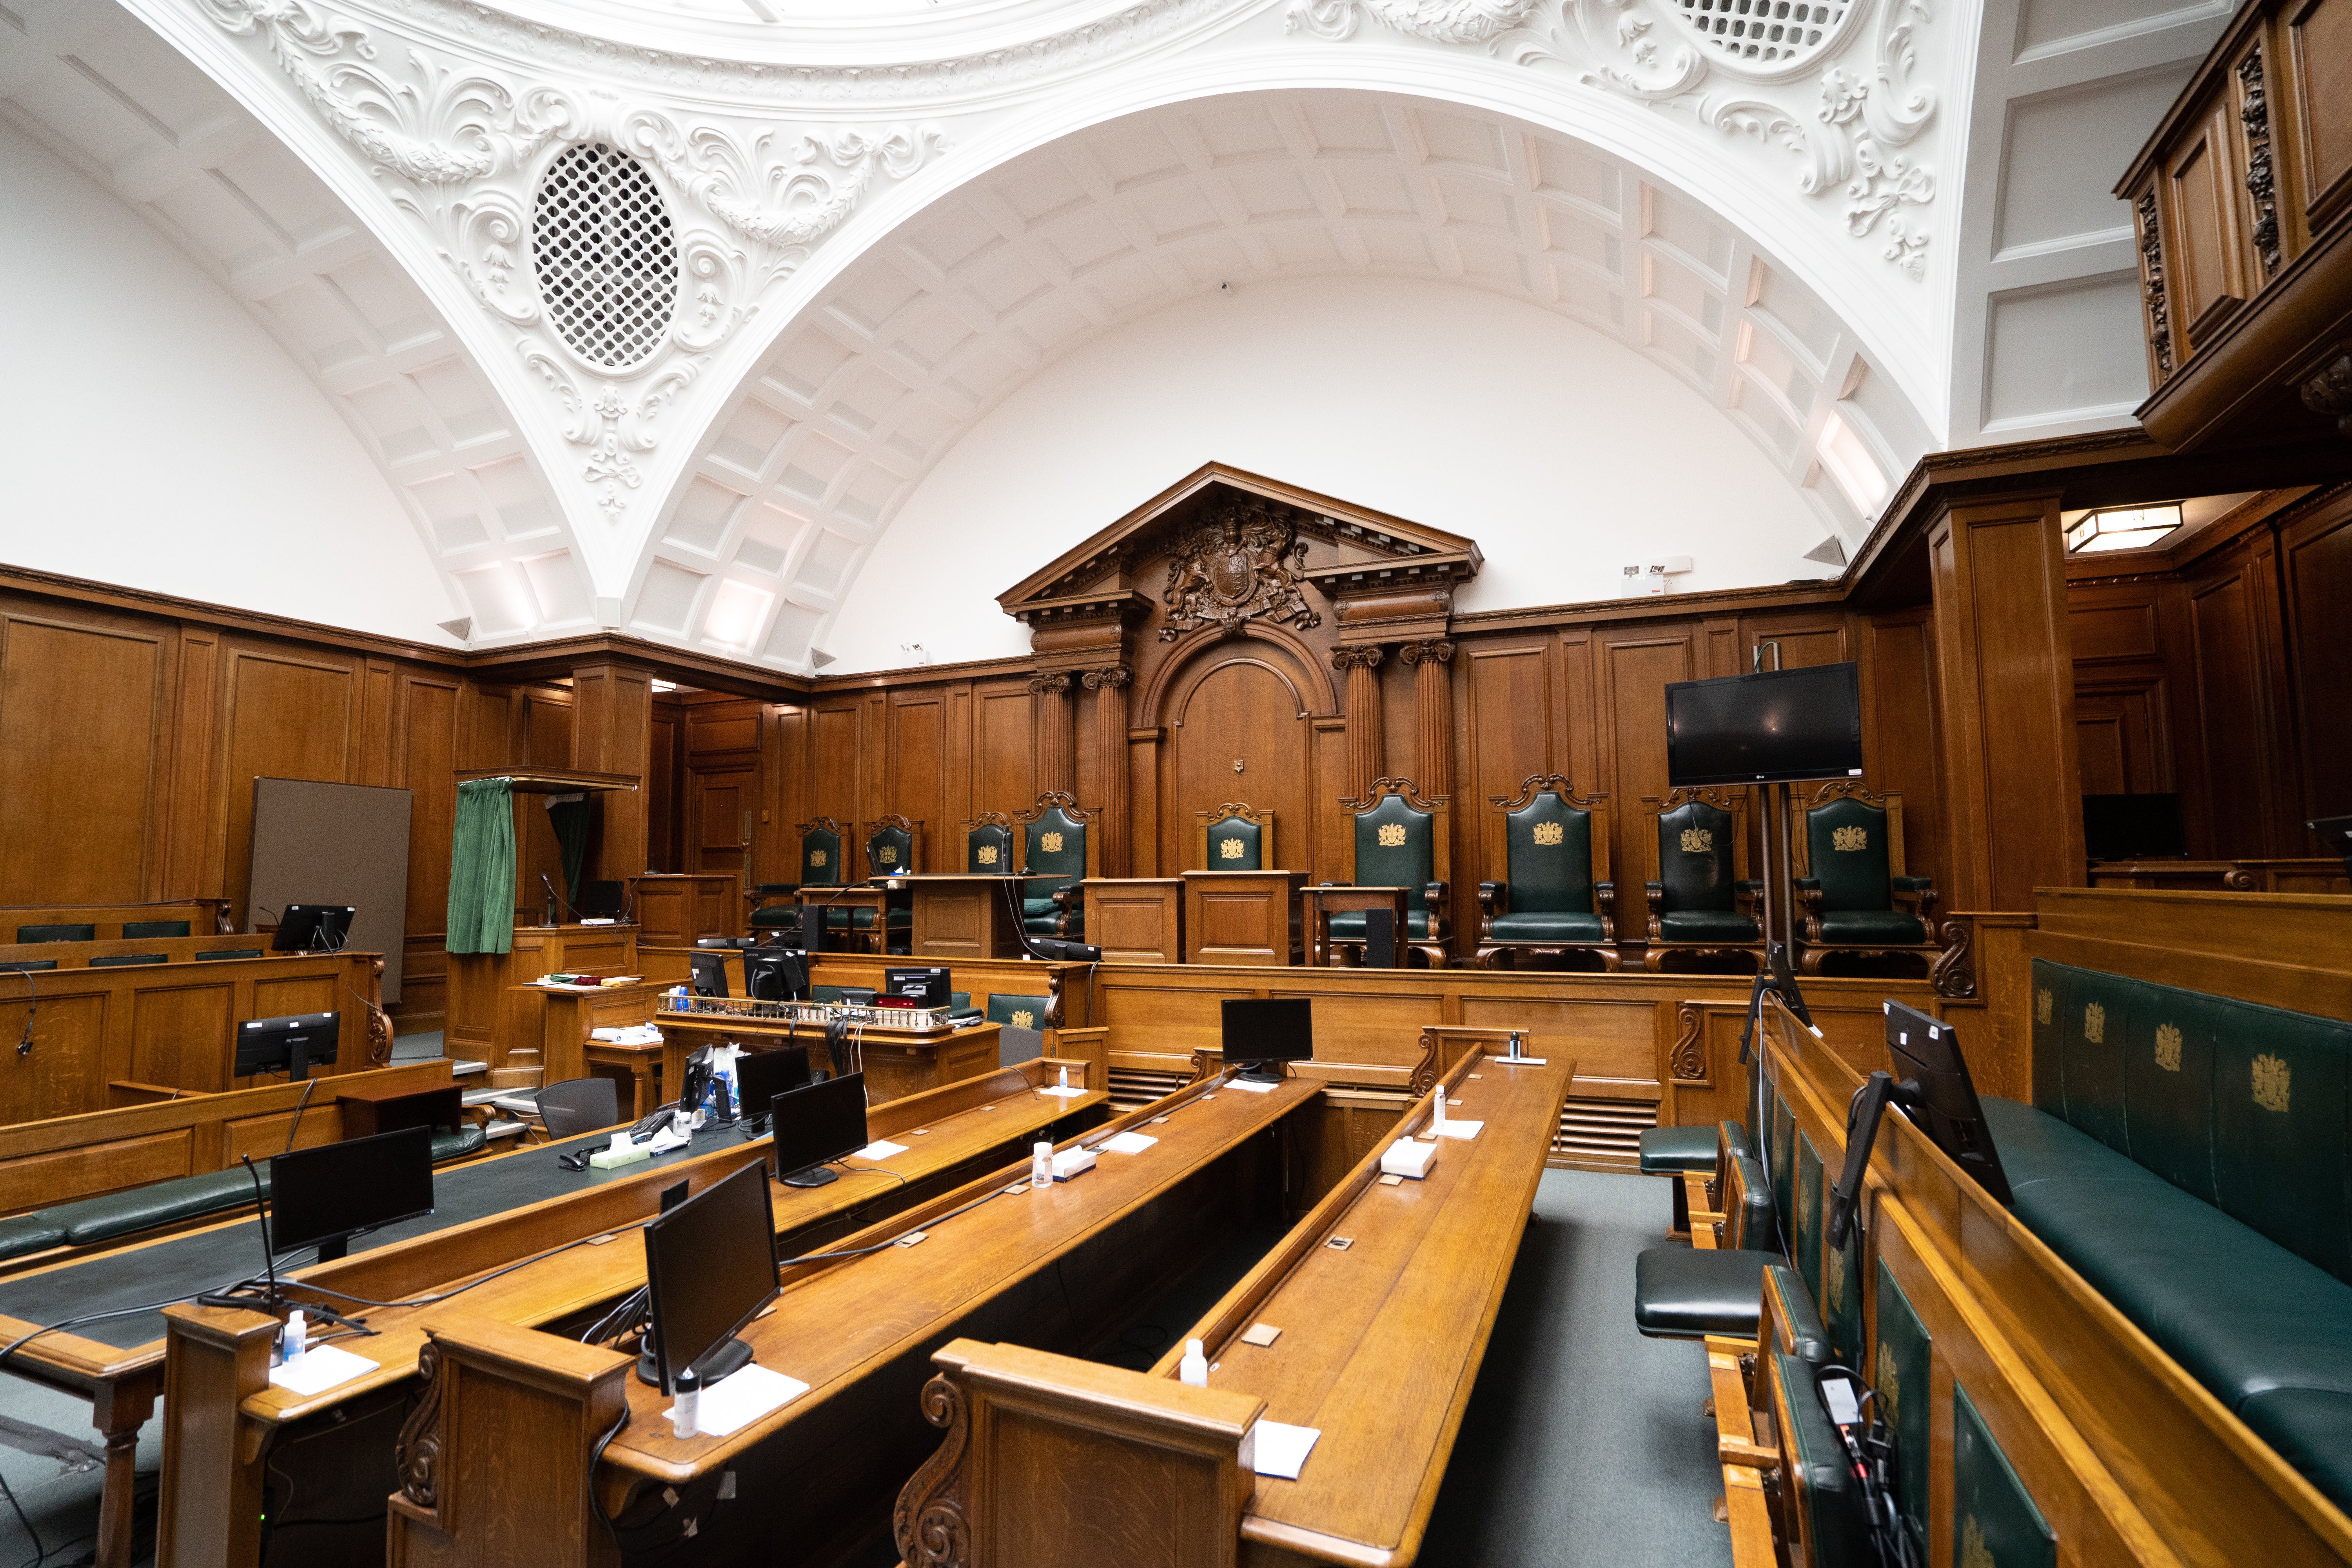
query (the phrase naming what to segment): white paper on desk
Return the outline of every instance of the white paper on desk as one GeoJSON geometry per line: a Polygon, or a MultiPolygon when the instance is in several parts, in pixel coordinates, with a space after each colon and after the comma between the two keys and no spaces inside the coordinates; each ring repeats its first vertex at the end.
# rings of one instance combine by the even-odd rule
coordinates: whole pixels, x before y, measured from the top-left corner
{"type": "Polygon", "coordinates": [[[1262,1419],[1251,1429],[1255,1474],[1296,1480],[1310,1451],[1321,1435],[1319,1429],[1287,1425],[1262,1419]]]}
{"type": "Polygon", "coordinates": [[[1444,1124],[1433,1131],[1444,1136],[1465,1140],[1475,1139],[1483,1129],[1484,1121],[1449,1117],[1444,1124]]]}
{"type": "Polygon", "coordinates": [[[872,1161],[880,1161],[906,1151],[908,1146],[886,1141],[877,1141],[864,1147],[856,1152],[857,1157],[872,1161]]]}
{"type": "Polygon", "coordinates": [[[1037,1091],[1044,1095],[1062,1097],[1081,1097],[1088,1091],[1081,1088],[1055,1086],[1042,1089],[1037,1091]]]}
{"type": "Polygon", "coordinates": [[[1228,1080],[1227,1087],[1246,1091],[1259,1093],[1270,1093],[1276,1086],[1272,1083],[1257,1081],[1237,1078],[1228,1080]]]}
{"type": "Polygon", "coordinates": [[[1159,1142],[1158,1138],[1131,1131],[1124,1131],[1108,1140],[1099,1147],[1107,1152],[1123,1154],[1137,1154],[1159,1142]]]}
{"type": "MultiPolygon", "coordinates": [[[[701,1393],[696,1430],[701,1436],[724,1437],[807,1392],[810,1385],[754,1363],[745,1366],[701,1393]]],[[[666,1421],[673,1419],[674,1407],[662,1413],[666,1421]]]]}
{"type": "Polygon", "coordinates": [[[328,1344],[309,1349],[292,1361],[272,1368],[268,1377],[270,1384],[299,1395],[313,1395],[378,1370],[380,1364],[328,1344]]]}

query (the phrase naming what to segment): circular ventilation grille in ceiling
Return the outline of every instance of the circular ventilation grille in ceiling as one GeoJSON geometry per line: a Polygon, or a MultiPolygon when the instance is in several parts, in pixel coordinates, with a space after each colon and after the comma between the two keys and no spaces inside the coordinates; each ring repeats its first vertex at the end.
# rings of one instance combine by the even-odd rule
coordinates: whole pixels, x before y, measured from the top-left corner
{"type": "Polygon", "coordinates": [[[675,234],[660,192],[643,163],[601,142],[572,146],[555,160],[541,184],[534,207],[531,247],[542,298],[563,340],[587,361],[613,369],[625,369],[642,362],[661,342],[672,319],[677,287],[677,253],[675,234]]]}
{"type": "Polygon", "coordinates": [[[1774,72],[1799,68],[1832,46],[1856,0],[1676,0],[1679,16],[1700,38],[1718,51],[1727,66],[1774,72]]]}

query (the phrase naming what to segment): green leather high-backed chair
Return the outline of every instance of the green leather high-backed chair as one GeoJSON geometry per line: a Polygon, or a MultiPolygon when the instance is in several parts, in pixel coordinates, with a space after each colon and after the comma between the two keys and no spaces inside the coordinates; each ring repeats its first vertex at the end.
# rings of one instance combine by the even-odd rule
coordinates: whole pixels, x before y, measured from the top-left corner
{"type": "Polygon", "coordinates": [[[967,844],[965,870],[972,875],[1013,875],[1016,869],[1013,853],[1014,838],[1010,817],[1002,812],[989,812],[963,825],[967,844]]]}
{"type": "Polygon", "coordinates": [[[1744,951],[1760,969],[1763,961],[1761,928],[1757,916],[1761,883],[1747,879],[1747,824],[1744,795],[1726,788],[1679,788],[1664,798],[1643,797],[1648,830],[1643,836],[1648,932],[1643,967],[1653,973],[1662,972],[1664,961],[1676,952],[1701,957],[1744,951]]]}
{"type": "MultiPolygon", "coordinates": [[[[788,923],[791,918],[784,913],[799,902],[821,904],[822,900],[801,899],[803,889],[839,887],[842,881],[842,849],[846,837],[840,824],[828,817],[820,816],[795,828],[800,837],[797,882],[756,884],[751,890],[754,895],[780,900],[755,910],[748,921],[753,933],[788,923]]],[[[847,911],[826,911],[822,917],[825,930],[846,929],[847,911]],[[837,912],[843,918],[837,922],[831,917],[837,912]]]]}
{"type": "MultiPolygon", "coordinates": [[[[921,864],[919,840],[922,825],[898,814],[885,814],[871,823],[865,845],[868,877],[877,879],[920,870],[921,864]]],[[[886,905],[887,952],[908,952],[911,935],[911,908],[900,895],[886,905]]],[[[853,931],[871,934],[876,912],[867,908],[851,910],[853,931]]]]}
{"type": "MultiPolygon", "coordinates": [[[[1412,780],[1386,776],[1374,782],[1368,798],[1341,803],[1353,813],[1351,883],[1360,887],[1397,887],[1406,892],[1406,930],[1399,934],[1400,946],[1420,952],[1431,967],[1446,967],[1450,935],[1450,838],[1445,801],[1423,797],[1412,780]]],[[[1367,934],[1364,911],[1337,911],[1328,918],[1331,947],[1360,949],[1367,934]]]]}
{"type": "Polygon", "coordinates": [[[1563,774],[1528,775],[1516,797],[1490,796],[1488,861],[1505,866],[1505,880],[1480,882],[1479,898],[1483,914],[1476,962],[1490,968],[1504,952],[1555,954],[1588,952],[1611,973],[1622,969],[1615,935],[1604,795],[1581,798],[1563,774]]]}
{"type": "Polygon", "coordinates": [[[1795,885],[1802,916],[1802,972],[1817,975],[1831,952],[1873,955],[1911,952],[1930,962],[1942,950],[1934,941],[1936,892],[1931,879],[1904,874],[1904,831],[1900,794],[1874,795],[1857,781],[1834,781],[1822,785],[1811,798],[1791,802],[1795,885]]]}
{"type": "Polygon", "coordinates": [[[1088,830],[1097,815],[1078,808],[1071,794],[1047,791],[1032,810],[1014,818],[1021,826],[1022,870],[1032,876],[1045,874],[1042,879],[1024,881],[1022,900],[1024,930],[1030,934],[1075,940],[1083,936],[1084,914],[1080,882],[1099,873],[1099,845],[1088,830]]]}
{"type": "Polygon", "coordinates": [[[1274,810],[1257,810],[1244,803],[1226,803],[1214,810],[1198,813],[1201,825],[1199,868],[1213,871],[1257,871],[1279,867],[1274,850],[1274,810]]]}

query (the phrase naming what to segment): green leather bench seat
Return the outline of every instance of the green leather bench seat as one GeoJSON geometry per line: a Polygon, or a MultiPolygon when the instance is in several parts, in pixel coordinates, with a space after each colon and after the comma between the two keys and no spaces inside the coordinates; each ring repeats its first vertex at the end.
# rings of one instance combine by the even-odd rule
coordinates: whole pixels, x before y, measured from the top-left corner
{"type": "Polygon", "coordinates": [[[2055,1117],[2017,1102],[1987,1097],[1986,1118],[2013,1194],[2015,1215],[2144,1332],[2340,1506],[2352,1507],[2352,1287],[2055,1117]]]}
{"type": "Polygon", "coordinates": [[[488,1138],[485,1128],[468,1121],[455,1131],[441,1129],[435,1131],[432,1148],[432,1158],[436,1164],[475,1153],[486,1148],[488,1138]]]}
{"type": "Polygon", "coordinates": [[[1654,1247],[1643,1250],[1636,1258],[1635,1316],[1637,1330],[1646,1337],[1694,1339],[1714,1334],[1753,1339],[1758,1331],[1764,1268],[1783,1262],[1780,1254],[1759,1250],[1654,1247]]]}
{"type": "Polygon", "coordinates": [[[1599,942],[1603,936],[1603,925],[1599,914],[1569,910],[1517,910],[1496,917],[1490,928],[1493,940],[1532,942],[1599,942]]]}
{"type": "Polygon", "coordinates": [[[1755,921],[1740,911],[1695,910],[1671,910],[1661,915],[1659,922],[1662,940],[1678,942],[1753,942],[1759,933],[1755,921]]]}
{"type": "MultiPolygon", "coordinates": [[[[254,1201],[254,1183],[241,1165],[219,1172],[158,1182],[128,1190],[54,1206],[31,1216],[60,1226],[67,1244],[84,1247],[146,1230],[227,1211],[254,1201]]],[[[269,1172],[266,1162],[257,1160],[263,1194],[269,1190],[269,1172]]]]}
{"type": "Polygon", "coordinates": [[[1927,940],[1925,926],[1916,917],[1900,910],[1849,910],[1824,912],[1821,917],[1822,943],[1853,943],[1922,944],[1927,940]]]}
{"type": "Polygon", "coordinates": [[[1786,1396],[1791,1429],[1783,1436],[1792,1475],[1783,1478],[1784,1495],[1792,1489],[1791,1504],[1804,1514],[1801,1529],[1807,1561],[1814,1568],[1856,1568],[1880,1560],[1869,1539],[1866,1513],[1848,1455],[1817,1390],[1813,1369],[1794,1354],[1774,1351],[1775,1372],[1786,1396]]]}
{"type": "MultiPolygon", "coordinates": [[[[1334,912],[1328,919],[1329,934],[1333,941],[1360,942],[1365,940],[1365,910],[1334,912]]],[[[1426,939],[1429,933],[1429,916],[1426,910],[1409,909],[1406,922],[1406,933],[1412,939],[1426,939]]]]}
{"type": "Polygon", "coordinates": [[[11,1259],[63,1245],[66,1236],[63,1227],[37,1214],[0,1221],[0,1260],[11,1259]]]}
{"type": "Polygon", "coordinates": [[[1641,1133],[1639,1168],[1643,1173],[1711,1172],[1716,1166],[1719,1138],[1728,1138],[1734,1156],[1749,1153],[1744,1129],[1735,1122],[1726,1121],[1717,1126],[1705,1125],[1655,1127],[1641,1133]]]}

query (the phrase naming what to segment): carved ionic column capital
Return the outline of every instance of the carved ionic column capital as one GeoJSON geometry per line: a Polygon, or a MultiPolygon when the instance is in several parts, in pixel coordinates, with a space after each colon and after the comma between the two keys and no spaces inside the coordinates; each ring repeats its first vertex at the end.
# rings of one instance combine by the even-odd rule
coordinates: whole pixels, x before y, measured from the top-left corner
{"type": "Polygon", "coordinates": [[[1424,663],[1444,664],[1451,661],[1456,647],[1451,640],[1434,639],[1428,641],[1403,644],[1400,649],[1400,657],[1408,666],[1418,666],[1424,663]]]}
{"type": "Polygon", "coordinates": [[[1067,671],[1032,675],[1027,683],[1027,691],[1033,695],[1063,696],[1071,689],[1071,679],[1067,671]]]}
{"type": "Polygon", "coordinates": [[[1119,665],[1084,671],[1081,678],[1084,688],[1088,690],[1099,690],[1105,688],[1115,689],[1126,688],[1132,682],[1132,671],[1129,667],[1119,665]]]}
{"type": "Polygon", "coordinates": [[[1333,668],[1339,671],[1357,669],[1375,670],[1385,657],[1380,645],[1360,645],[1339,644],[1331,648],[1330,658],[1333,668]]]}

